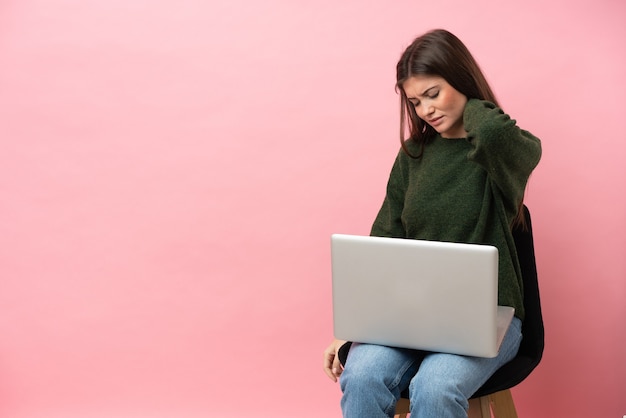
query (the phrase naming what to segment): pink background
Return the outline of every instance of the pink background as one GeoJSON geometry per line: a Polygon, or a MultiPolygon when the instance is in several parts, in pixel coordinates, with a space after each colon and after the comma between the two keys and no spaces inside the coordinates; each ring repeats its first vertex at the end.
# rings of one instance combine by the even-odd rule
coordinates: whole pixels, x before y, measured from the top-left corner
{"type": "Polygon", "coordinates": [[[543,140],[544,158],[531,180],[526,202],[532,209],[547,335],[545,358],[533,375],[513,391],[519,414],[526,417],[620,417],[626,413],[626,241],[626,148],[623,130],[626,90],[626,6],[619,0],[431,1],[372,1],[198,0],[4,0],[0,5],[0,416],[13,418],[266,416],[339,417],[339,389],[321,373],[322,352],[331,339],[329,235],[334,232],[366,234],[383,197],[387,176],[398,147],[398,99],[393,89],[395,62],[411,40],[428,29],[445,26],[463,39],[479,61],[507,112],[543,140]]]}

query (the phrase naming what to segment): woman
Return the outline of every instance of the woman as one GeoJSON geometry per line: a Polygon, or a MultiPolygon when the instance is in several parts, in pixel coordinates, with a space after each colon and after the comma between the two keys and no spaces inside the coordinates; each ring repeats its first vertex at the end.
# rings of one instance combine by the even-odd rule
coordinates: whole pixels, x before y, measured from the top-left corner
{"type": "Polygon", "coordinates": [[[345,341],[336,340],[324,351],[324,370],[333,381],[339,380],[343,394],[341,403],[344,417],[391,417],[401,392],[409,388],[412,417],[467,417],[468,399],[496,370],[516,355],[521,339],[521,322],[524,318],[522,281],[511,229],[520,214],[526,184],[541,155],[540,141],[530,133],[519,128],[514,121],[499,108],[493,93],[479,67],[463,43],[446,30],[434,30],[418,38],[406,49],[397,65],[397,89],[401,99],[401,149],[392,168],[384,201],[371,230],[370,235],[495,245],[499,251],[499,305],[514,306],[516,315],[508,330],[497,358],[481,358],[355,343],[351,346],[344,369],[340,365],[337,353],[345,341]]]}

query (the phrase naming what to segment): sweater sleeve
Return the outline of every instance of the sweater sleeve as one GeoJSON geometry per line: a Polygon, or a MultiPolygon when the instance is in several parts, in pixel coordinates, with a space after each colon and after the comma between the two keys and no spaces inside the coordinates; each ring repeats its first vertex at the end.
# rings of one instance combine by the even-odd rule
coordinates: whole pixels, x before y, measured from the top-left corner
{"type": "Polygon", "coordinates": [[[405,232],[401,217],[402,215],[407,184],[405,176],[406,170],[403,151],[401,150],[396,158],[388,180],[385,198],[371,229],[370,235],[375,236],[401,238],[405,238],[405,232]]]}
{"type": "Polygon", "coordinates": [[[522,200],[529,176],[538,163],[541,156],[541,145],[540,140],[527,131],[521,129],[516,125],[516,121],[512,119],[493,103],[476,99],[470,99],[466,105],[463,116],[465,129],[468,133],[468,140],[472,146],[472,150],[468,154],[468,159],[477,163],[485,169],[492,183],[499,189],[503,196],[508,210],[515,214],[522,200]]]}

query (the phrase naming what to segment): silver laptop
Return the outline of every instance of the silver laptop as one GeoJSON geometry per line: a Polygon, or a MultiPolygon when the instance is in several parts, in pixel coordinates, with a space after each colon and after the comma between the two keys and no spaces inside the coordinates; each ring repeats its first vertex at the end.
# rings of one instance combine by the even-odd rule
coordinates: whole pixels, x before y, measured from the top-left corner
{"type": "Polygon", "coordinates": [[[505,332],[513,318],[514,308],[497,306],[498,290],[498,250],[494,246],[337,234],[331,236],[334,335],[339,339],[392,346],[483,357],[496,357],[505,332]]]}

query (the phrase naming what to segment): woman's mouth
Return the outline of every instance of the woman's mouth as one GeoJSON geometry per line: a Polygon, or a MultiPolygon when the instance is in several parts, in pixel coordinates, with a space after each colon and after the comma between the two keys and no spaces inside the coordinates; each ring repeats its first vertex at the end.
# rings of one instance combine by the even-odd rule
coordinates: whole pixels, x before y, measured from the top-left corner
{"type": "Polygon", "coordinates": [[[443,116],[439,116],[429,120],[428,122],[429,124],[430,125],[434,127],[438,125],[442,122],[443,118],[443,116]]]}

